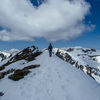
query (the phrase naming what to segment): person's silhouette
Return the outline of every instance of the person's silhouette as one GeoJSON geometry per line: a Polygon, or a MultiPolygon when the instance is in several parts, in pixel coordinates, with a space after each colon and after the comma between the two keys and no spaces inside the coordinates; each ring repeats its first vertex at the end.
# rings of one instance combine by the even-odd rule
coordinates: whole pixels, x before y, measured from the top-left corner
{"type": "Polygon", "coordinates": [[[50,42],[48,49],[50,58],[52,55],[52,50],[53,48],[51,43],[50,42]]]}

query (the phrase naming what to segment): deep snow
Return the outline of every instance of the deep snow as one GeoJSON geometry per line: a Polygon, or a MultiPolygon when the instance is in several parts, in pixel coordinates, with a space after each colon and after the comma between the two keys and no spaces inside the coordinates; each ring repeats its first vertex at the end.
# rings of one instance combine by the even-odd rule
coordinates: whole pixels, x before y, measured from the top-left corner
{"type": "MultiPolygon", "coordinates": [[[[100,85],[94,80],[87,75],[83,73],[83,72],[76,68],[64,61],[54,55],[50,58],[47,51],[45,51],[45,52],[36,58],[36,60],[28,63],[29,65],[36,64],[40,64],[40,67],[30,70],[33,71],[24,78],[16,82],[9,79],[7,75],[4,79],[0,80],[0,91],[5,93],[4,96],[0,97],[0,100],[100,100],[100,85]]],[[[23,66],[24,68],[24,65],[23,66]]]]}

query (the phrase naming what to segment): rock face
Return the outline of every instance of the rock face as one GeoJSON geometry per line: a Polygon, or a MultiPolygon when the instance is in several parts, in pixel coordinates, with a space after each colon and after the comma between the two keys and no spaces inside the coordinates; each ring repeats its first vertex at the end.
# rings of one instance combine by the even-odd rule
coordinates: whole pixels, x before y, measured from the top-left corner
{"type": "Polygon", "coordinates": [[[96,53],[96,50],[95,49],[91,49],[77,48],[78,49],[72,48],[68,48],[66,49],[58,49],[56,53],[57,56],[63,60],[69,63],[77,68],[81,70],[90,76],[91,76],[94,80],[96,75],[97,76],[100,78],[100,71],[97,67],[96,69],[95,66],[91,66],[87,63],[88,64],[83,64],[72,56],[74,54],[70,54],[75,51],[75,52],[77,56],[78,58],[78,56],[82,56],[84,61],[85,58],[86,60],[88,56],[88,60],[91,60],[95,62],[97,61],[95,57],[100,55],[95,54],[97,55],[95,55],[91,53],[96,53]],[[79,53],[77,53],[78,50],[82,51],[79,53]]]}
{"type": "Polygon", "coordinates": [[[0,53],[1,62],[2,61],[7,58],[6,57],[3,53],[2,53],[0,53]]]}
{"type": "Polygon", "coordinates": [[[11,59],[9,61],[10,63],[13,62],[24,59],[28,61],[35,60],[35,57],[39,55],[41,53],[36,46],[30,46],[32,47],[28,47],[21,51],[16,54],[15,56],[11,57],[11,59]]]}

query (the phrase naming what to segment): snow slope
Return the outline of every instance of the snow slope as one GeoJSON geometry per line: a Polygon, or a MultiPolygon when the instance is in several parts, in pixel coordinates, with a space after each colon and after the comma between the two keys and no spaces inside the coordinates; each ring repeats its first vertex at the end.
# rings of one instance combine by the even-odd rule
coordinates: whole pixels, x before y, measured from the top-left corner
{"type": "Polygon", "coordinates": [[[67,47],[69,48],[64,48],[58,49],[60,48],[55,48],[54,51],[56,54],[58,56],[62,59],[68,62],[74,66],[85,72],[87,74],[93,78],[99,83],[100,83],[100,50],[93,49],[89,48],[77,47],[67,47]]]}
{"type": "Polygon", "coordinates": [[[30,70],[33,71],[24,78],[16,82],[11,80],[6,76],[4,79],[0,80],[0,91],[4,92],[5,93],[1,98],[0,96],[0,100],[100,100],[100,85],[94,80],[88,76],[78,69],[74,67],[68,63],[62,60],[56,56],[54,55],[50,58],[47,51],[46,51],[36,58],[37,59],[28,63],[29,65],[34,64],[40,64],[40,67],[33,69],[30,70]]]}

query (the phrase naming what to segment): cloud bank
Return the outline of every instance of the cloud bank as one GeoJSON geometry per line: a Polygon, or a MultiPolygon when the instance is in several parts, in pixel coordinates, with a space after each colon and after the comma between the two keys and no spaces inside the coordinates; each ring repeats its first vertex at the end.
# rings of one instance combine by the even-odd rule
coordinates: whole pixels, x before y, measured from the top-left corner
{"type": "Polygon", "coordinates": [[[88,30],[89,31],[93,29],[94,28],[93,25],[87,26],[84,21],[85,17],[85,16],[89,14],[90,6],[85,0],[47,0],[44,2],[38,7],[33,6],[31,2],[28,0],[0,0],[0,27],[2,27],[4,29],[0,31],[0,40],[5,41],[14,41],[18,40],[33,41],[35,37],[37,38],[41,38],[41,37],[46,39],[49,41],[66,40],[70,40],[75,38],[81,35],[84,31],[88,30]]]}

